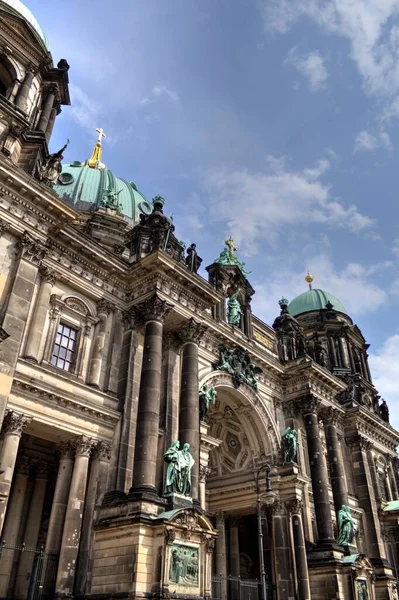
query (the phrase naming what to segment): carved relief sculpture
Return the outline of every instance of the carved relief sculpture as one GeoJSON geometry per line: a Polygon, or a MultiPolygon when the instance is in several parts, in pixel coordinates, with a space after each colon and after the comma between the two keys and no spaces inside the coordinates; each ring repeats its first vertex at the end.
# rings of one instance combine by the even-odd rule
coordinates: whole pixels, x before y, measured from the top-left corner
{"type": "Polygon", "coordinates": [[[227,371],[232,377],[234,387],[238,388],[242,383],[246,383],[256,390],[258,389],[257,375],[263,372],[259,367],[252,363],[248,351],[239,346],[233,349],[229,349],[223,344],[219,344],[219,361],[213,364],[214,369],[218,370],[227,371]]]}
{"type": "Polygon", "coordinates": [[[169,577],[170,582],[172,582],[181,585],[196,587],[199,585],[199,548],[178,544],[174,544],[171,549],[171,555],[169,577]]]}

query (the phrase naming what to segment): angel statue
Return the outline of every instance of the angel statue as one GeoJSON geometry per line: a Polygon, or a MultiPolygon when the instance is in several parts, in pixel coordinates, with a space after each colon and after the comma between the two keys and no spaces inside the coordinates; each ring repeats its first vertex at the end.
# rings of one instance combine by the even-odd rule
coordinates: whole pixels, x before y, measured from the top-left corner
{"type": "Polygon", "coordinates": [[[343,504],[338,514],[338,528],[339,532],[338,537],[338,545],[346,546],[352,543],[356,533],[356,525],[351,513],[350,507],[343,504]]]}
{"type": "Polygon", "coordinates": [[[287,427],[284,432],[281,439],[284,460],[284,464],[288,464],[293,462],[296,457],[297,453],[297,431],[291,428],[292,427],[287,427]]]}

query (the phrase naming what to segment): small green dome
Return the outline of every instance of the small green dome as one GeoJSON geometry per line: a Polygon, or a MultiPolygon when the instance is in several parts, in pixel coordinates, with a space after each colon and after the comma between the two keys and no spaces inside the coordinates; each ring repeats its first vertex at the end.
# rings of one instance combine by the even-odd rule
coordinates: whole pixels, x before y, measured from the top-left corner
{"type": "Polygon", "coordinates": [[[137,186],[133,183],[117,177],[108,168],[91,168],[85,163],[74,161],[69,164],[63,165],[59,180],[53,189],[63,200],[72,205],[79,211],[88,211],[101,205],[106,191],[110,190],[115,194],[122,213],[132,225],[139,221],[140,214],[148,214],[152,212],[153,206],[142,193],[138,191],[137,186]]]}
{"type": "Polygon", "coordinates": [[[290,302],[288,308],[290,314],[295,317],[306,312],[317,311],[321,309],[325,309],[327,303],[330,302],[336,311],[348,314],[340,301],[336,297],[329,293],[319,289],[309,289],[309,290],[299,295],[290,302]]]}
{"type": "Polygon", "coordinates": [[[10,12],[14,11],[24,18],[27,23],[32,27],[39,36],[44,45],[47,50],[49,50],[49,46],[48,41],[39,24],[34,16],[30,10],[19,0],[0,0],[0,5],[6,5],[11,9],[10,12]]]}

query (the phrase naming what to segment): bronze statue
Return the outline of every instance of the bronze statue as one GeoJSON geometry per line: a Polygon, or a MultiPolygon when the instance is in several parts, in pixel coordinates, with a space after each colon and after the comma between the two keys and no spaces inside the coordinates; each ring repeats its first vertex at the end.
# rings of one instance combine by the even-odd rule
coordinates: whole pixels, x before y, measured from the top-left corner
{"type": "Polygon", "coordinates": [[[204,420],[205,417],[209,409],[210,404],[215,404],[217,395],[217,393],[214,387],[209,387],[208,384],[204,384],[201,388],[199,392],[199,405],[200,403],[199,410],[200,420],[204,420]]]}
{"type": "Polygon", "coordinates": [[[291,427],[287,427],[284,432],[281,439],[282,446],[283,452],[284,464],[288,464],[293,462],[296,457],[297,453],[297,434],[296,430],[292,429],[291,427]]]}
{"type": "Polygon", "coordinates": [[[338,538],[338,544],[346,546],[352,543],[355,536],[356,530],[356,525],[351,513],[350,507],[343,504],[338,514],[338,527],[339,531],[338,538]]]}

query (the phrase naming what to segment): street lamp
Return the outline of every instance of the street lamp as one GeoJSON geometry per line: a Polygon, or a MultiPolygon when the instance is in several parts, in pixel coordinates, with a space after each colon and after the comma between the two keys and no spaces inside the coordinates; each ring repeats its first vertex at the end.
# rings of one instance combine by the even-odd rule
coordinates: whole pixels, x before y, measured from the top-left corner
{"type": "Polygon", "coordinates": [[[259,556],[261,580],[262,600],[267,600],[266,587],[266,577],[263,547],[263,533],[261,511],[260,484],[260,478],[263,472],[265,473],[266,490],[265,503],[269,505],[273,504],[275,497],[272,491],[271,486],[270,472],[271,468],[267,462],[257,471],[256,476],[257,511],[258,533],[259,556]]]}

